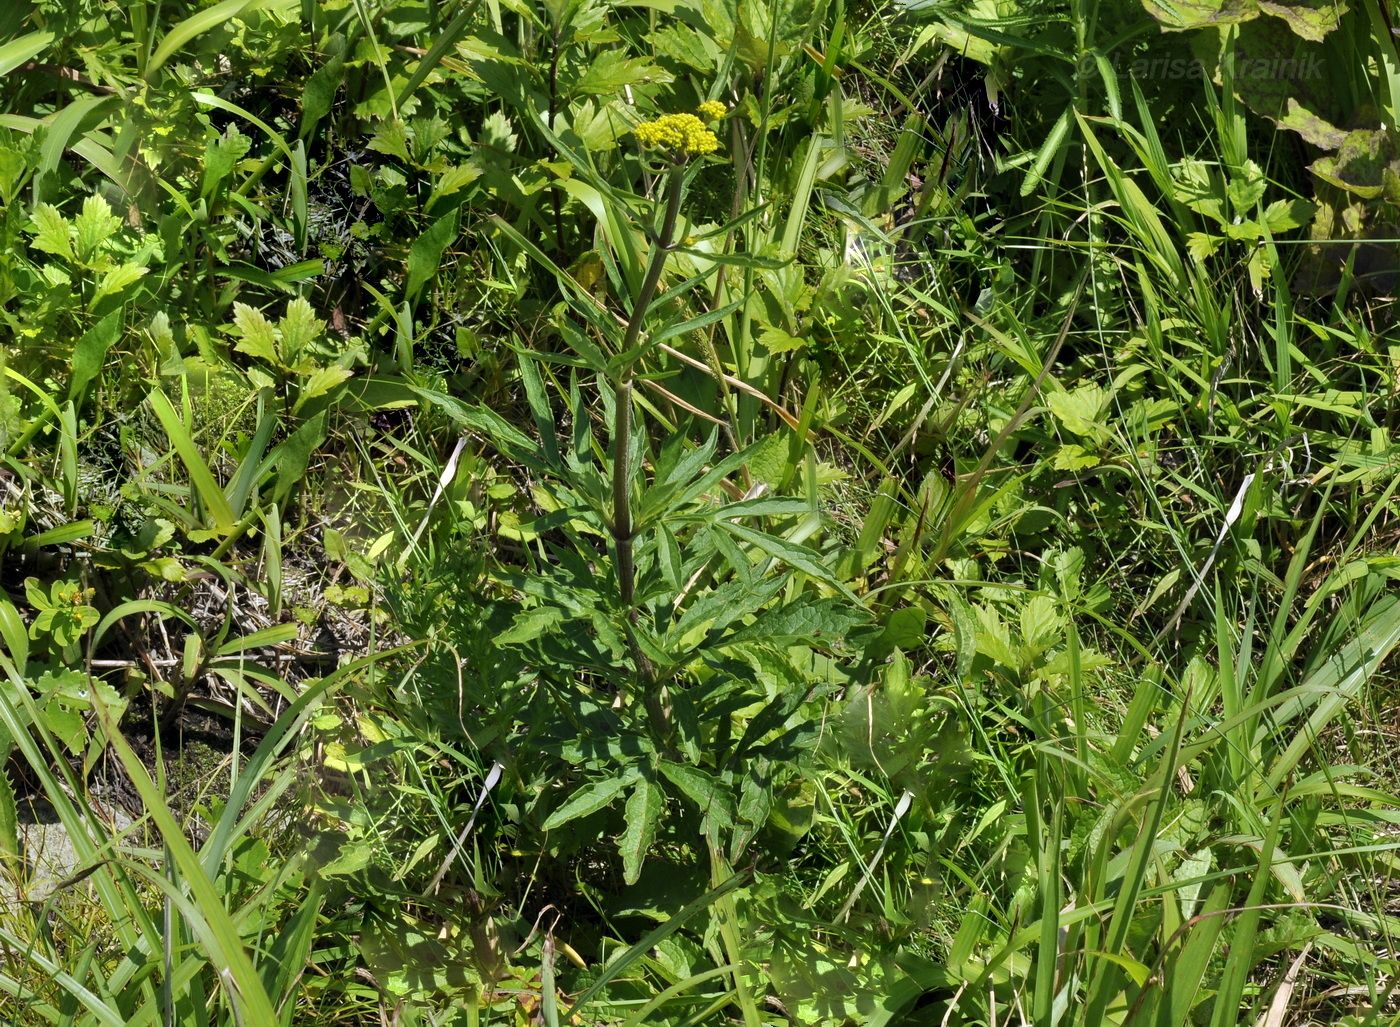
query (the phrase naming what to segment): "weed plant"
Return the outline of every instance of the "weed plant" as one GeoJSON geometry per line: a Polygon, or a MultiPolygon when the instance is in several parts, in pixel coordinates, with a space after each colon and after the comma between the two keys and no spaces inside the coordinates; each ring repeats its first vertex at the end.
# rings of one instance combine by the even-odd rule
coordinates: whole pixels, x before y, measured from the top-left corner
{"type": "Polygon", "coordinates": [[[0,13],[0,1022],[22,1025],[405,1025],[1222,1027],[1397,1023],[1395,649],[1400,640],[1395,310],[1400,52],[1393,4],[1191,0],[701,0],[640,4],[547,0],[423,5],[403,0],[17,0],[0,13]]]}

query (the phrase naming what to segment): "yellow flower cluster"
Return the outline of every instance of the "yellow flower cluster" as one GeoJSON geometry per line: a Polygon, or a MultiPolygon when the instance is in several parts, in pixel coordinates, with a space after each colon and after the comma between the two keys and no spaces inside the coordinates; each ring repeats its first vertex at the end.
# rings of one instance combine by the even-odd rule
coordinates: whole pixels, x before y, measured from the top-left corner
{"type": "MultiPolygon", "coordinates": [[[[654,120],[641,123],[634,129],[634,133],[643,146],[666,150],[677,156],[699,156],[715,152],[719,146],[718,138],[697,115],[685,113],[664,115],[654,120]]],[[[702,104],[701,111],[706,113],[706,107],[702,104]]]]}
{"type": "Polygon", "coordinates": [[[706,100],[701,103],[697,110],[698,115],[705,121],[714,121],[722,118],[726,115],[727,110],[724,104],[716,100],[706,100]]]}

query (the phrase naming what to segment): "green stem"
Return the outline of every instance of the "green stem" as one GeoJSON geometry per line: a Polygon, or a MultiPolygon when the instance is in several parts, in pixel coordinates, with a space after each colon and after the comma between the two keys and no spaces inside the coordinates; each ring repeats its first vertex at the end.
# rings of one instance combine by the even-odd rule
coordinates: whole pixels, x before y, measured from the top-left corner
{"type": "MultiPolygon", "coordinates": [[[[615,417],[612,478],[613,510],[612,534],[615,544],[619,595],[630,619],[635,620],[635,585],[634,538],[630,504],[630,478],[629,457],[633,427],[632,394],[637,357],[633,356],[622,367],[615,389],[615,417]]],[[[667,255],[672,246],[683,189],[683,165],[677,164],[672,168],[667,181],[666,207],[661,229],[654,243],[649,266],[634,303],[621,348],[623,354],[629,354],[636,348],[647,312],[655,296],[667,255]]]]}

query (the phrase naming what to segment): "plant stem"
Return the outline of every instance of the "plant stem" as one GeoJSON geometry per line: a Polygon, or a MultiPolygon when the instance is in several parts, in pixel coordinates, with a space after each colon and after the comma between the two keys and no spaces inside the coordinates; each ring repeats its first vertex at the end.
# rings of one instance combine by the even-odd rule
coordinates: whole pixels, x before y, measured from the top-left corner
{"type": "MultiPolygon", "coordinates": [[[[631,620],[635,620],[635,585],[634,540],[630,504],[631,469],[629,463],[633,425],[632,402],[633,381],[637,356],[632,356],[622,367],[615,389],[615,416],[612,479],[613,507],[612,534],[615,543],[619,597],[631,620]]],[[[671,170],[666,183],[666,206],[661,229],[654,242],[649,265],[634,302],[621,347],[622,355],[630,354],[636,347],[648,309],[654,299],[667,255],[672,246],[683,189],[683,165],[677,164],[671,170]]]]}
{"type": "MultiPolygon", "coordinates": [[[[548,126],[551,132],[557,131],[556,121],[558,102],[558,74],[562,50],[561,42],[562,26],[555,26],[551,42],[551,56],[548,85],[548,126]]],[[[556,252],[563,253],[563,228],[561,191],[556,181],[550,189],[556,252]]]]}

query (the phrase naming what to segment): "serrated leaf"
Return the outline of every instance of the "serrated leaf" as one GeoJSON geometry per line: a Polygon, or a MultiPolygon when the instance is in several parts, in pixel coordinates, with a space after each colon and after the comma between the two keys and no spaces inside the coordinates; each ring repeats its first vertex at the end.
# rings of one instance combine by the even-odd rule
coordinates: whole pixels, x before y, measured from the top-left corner
{"type": "Polygon", "coordinates": [[[75,756],[81,753],[86,742],[87,735],[82,714],[56,700],[51,702],[44,708],[43,721],[48,730],[75,756]]]}
{"type": "Polygon", "coordinates": [[[730,521],[721,521],[717,524],[728,532],[749,543],[762,551],[811,576],[837,589],[850,598],[856,599],[847,586],[836,578],[830,569],[823,564],[816,553],[804,547],[730,521]]]}
{"type": "Polygon", "coordinates": [[[496,646],[514,645],[532,640],[554,627],[563,619],[564,613],[558,606],[535,607],[521,612],[515,616],[510,628],[498,635],[494,641],[496,646]]]}
{"type": "Polygon", "coordinates": [[[326,323],[317,318],[310,303],[304,297],[297,297],[288,302],[285,313],[278,323],[278,327],[281,337],[281,348],[284,362],[290,364],[295,362],[304,349],[321,337],[326,323]]]}
{"type": "Polygon", "coordinates": [[[383,154],[397,157],[406,162],[410,160],[408,145],[407,132],[403,123],[397,120],[386,120],[378,123],[372,137],[366,145],[370,149],[383,154]]]}
{"type": "Polygon", "coordinates": [[[815,600],[803,599],[763,612],[752,624],[719,643],[725,645],[734,645],[754,640],[772,641],[781,644],[801,643],[830,646],[842,642],[849,630],[869,620],[864,610],[844,599],[826,598],[815,600]]]}
{"type": "MultiPolygon", "coordinates": [[[[4,866],[9,861],[17,860],[20,854],[18,827],[17,804],[7,775],[0,773],[0,866],[4,866]]],[[[3,729],[0,729],[0,739],[4,738],[3,729]]]]}
{"type": "Polygon", "coordinates": [[[622,776],[589,783],[573,793],[570,799],[557,809],[544,821],[542,828],[547,831],[555,829],[574,820],[587,816],[609,805],[634,777],[630,773],[622,776]]]}
{"type": "Polygon", "coordinates": [[[469,161],[465,163],[451,166],[438,176],[426,207],[431,210],[435,203],[464,189],[481,177],[482,169],[475,163],[469,161]]]}
{"type": "Polygon", "coordinates": [[[92,300],[89,304],[89,309],[93,308],[99,300],[107,296],[119,294],[148,273],[148,269],[142,265],[128,262],[116,266],[108,270],[99,281],[92,300]]]}
{"type": "Polygon", "coordinates": [[[32,226],[36,234],[33,244],[34,249],[72,260],[73,254],[68,223],[56,206],[46,203],[40,203],[36,208],[33,215],[32,226]]]}
{"type": "Polygon", "coordinates": [[[775,327],[769,327],[760,334],[759,340],[768,350],[771,355],[803,349],[808,345],[808,339],[791,335],[783,329],[775,327]]]}
{"type": "Polygon", "coordinates": [[[1243,174],[1232,177],[1227,186],[1227,195],[1235,212],[1240,215],[1252,212],[1255,206],[1263,196],[1267,185],[1261,169],[1252,161],[1246,161],[1243,174]]]}
{"type": "Polygon", "coordinates": [[[994,609],[975,605],[972,609],[978,624],[976,645],[978,651],[1000,666],[1015,669],[1021,667],[1021,654],[1012,641],[1009,628],[994,609]]]}
{"type": "Polygon", "coordinates": [[[1021,636],[1025,644],[1038,648],[1042,648],[1055,638],[1063,629],[1063,621],[1057,601],[1052,597],[1044,595],[1037,595],[1032,597],[1020,611],[1019,616],[1021,636]]]}
{"type": "Polygon", "coordinates": [[[208,196],[232,173],[238,161],[247,153],[251,146],[251,140],[240,132],[235,123],[230,123],[224,134],[211,138],[205,150],[203,175],[201,187],[201,195],[208,196]]]}
{"type": "Polygon", "coordinates": [[[716,780],[709,774],[695,767],[671,762],[662,762],[659,769],[704,815],[711,818],[718,827],[727,828],[733,826],[732,803],[730,797],[716,780]]]}
{"type": "Polygon", "coordinates": [[[506,152],[514,152],[519,141],[511,126],[510,120],[503,111],[498,110],[493,112],[485,118],[478,141],[485,147],[506,152]]]}
{"type": "Polygon", "coordinates": [[[700,72],[711,73],[722,50],[709,38],[691,27],[680,23],[670,23],[648,35],[654,53],[683,63],[700,72]]]}
{"type": "Polygon", "coordinates": [[[297,410],[308,401],[330,392],[352,376],[350,369],[335,364],[316,369],[302,385],[296,404],[297,410]]]}
{"type": "Polygon", "coordinates": [[[1202,262],[1217,251],[1222,241],[1221,237],[1198,232],[1190,232],[1187,237],[1187,251],[1197,262],[1202,262]]]}
{"type": "Polygon", "coordinates": [[[1304,200],[1281,200],[1270,203],[1264,212],[1263,221],[1270,231],[1275,233],[1299,228],[1311,222],[1316,209],[1312,203],[1304,200]]]}
{"type": "Polygon", "coordinates": [[[625,830],[618,840],[618,847],[623,860],[624,882],[630,885],[637,883],[645,857],[654,841],[664,803],[662,790],[644,773],[637,780],[624,808],[625,830]]]}
{"type": "Polygon", "coordinates": [[[621,48],[601,52],[589,64],[572,89],[572,96],[603,96],[610,97],[621,93],[626,87],[642,83],[654,83],[663,84],[672,81],[671,75],[647,58],[629,58],[621,48]]]}
{"type": "Polygon", "coordinates": [[[1096,436],[1102,429],[1098,419],[1107,402],[1108,395],[1103,388],[1095,383],[1089,383],[1067,392],[1063,391],[1051,394],[1047,400],[1047,406],[1060,424],[1075,435],[1084,436],[1096,436]]]}
{"type": "Polygon", "coordinates": [[[1056,470],[1072,472],[1094,467],[1101,463],[1101,458],[1096,454],[1077,444],[1068,444],[1063,446],[1057,451],[1053,465],[1056,470]]]}
{"type": "Polygon", "coordinates": [[[238,340],[235,345],[235,350],[274,365],[279,365],[276,329],[260,310],[240,302],[234,302],[234,322],[238,340]]]}
{"type": "Polygon", "coordinates": [[[81,212],[74,221],[77,258],[81,261],[88,261],[100,246],[114,235],[121,228],[121,220],[113,214],[107,201],[99,195],[92,195],[85,200],[81,212]]]}

